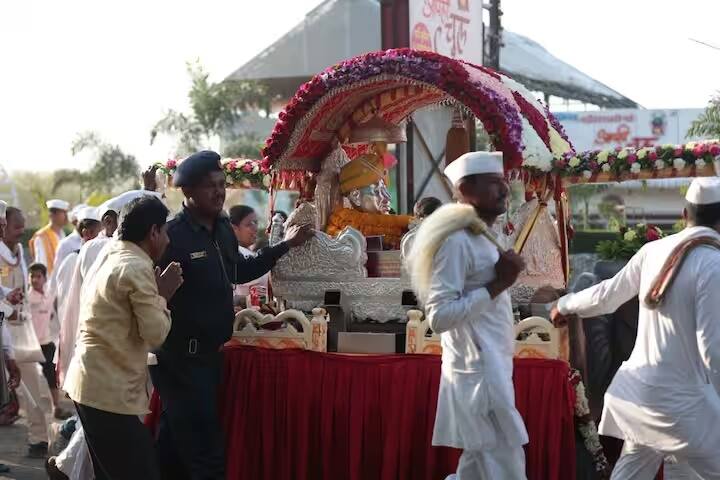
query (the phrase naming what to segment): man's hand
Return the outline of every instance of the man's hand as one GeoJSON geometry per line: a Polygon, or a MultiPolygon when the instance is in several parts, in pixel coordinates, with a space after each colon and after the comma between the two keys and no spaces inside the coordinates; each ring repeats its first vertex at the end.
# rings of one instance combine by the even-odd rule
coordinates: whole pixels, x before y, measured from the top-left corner
{"type": "Polygon", "coordinates": [[[157,187],[156,174],[157,169],[158,169],[157,165],[151,165],[148,169],[144,171],[142,175],[144,190],[149,191],[156,191],[157,187]]]}
{"type": "Polygon", "coordinates": [[[21,289],[20,288],[16,288],[9,293],[7,294],[6,299],[11,305],[16,305],[22,302],[24,297],[24,295],[21,289]]]}
{"type": "Polygon", "coordinates": [[[14,359],[11,359],[6,356],[5,360],[5,364],[7,369],[9,373],[8,384],[8,388],[11,390],[15,390],[19,386],[21,379],[21,374],[16,362],[14,359]]]}
{"type": "Polygon", "coordinates": [[[525,263],[521,256],[512,250],[508,250],[500,254],[499,260],[495,263],[496,278],[487,287],[492,298],[496,297],[501,293],[512,286],[521,272],[525,269],[525,263]]]}
{"type": "Polygon", "coordinates": [[[495,265],[495,269],[498,280],[504,285],[508,287],[513,285],[521,272],[525,269],[525,263],[522,257],[512,250],[508,250],[508,251],[501,253],[499,259],[495,265]]]}
{"type": "Polygon", "coordinates": [[[159,294],[168,301],[169,301],[177,290],[182,284],[184,280],[182,274],[182,266],[177,262],[173,262],[168,265],[166,269],[161,273],[160,268],[156,267],[155,271],[156,281],[158,288],[159,294]]]}
{"type": "Polygon", "coordinates": [[[310,225],[306,225],[300,226],[294,225],[288,229],[285,236],[285,240],[291,248],[300,246],[307,242],[311,238],[315,235],[315,229],[310,225]]]}
{"type": "Polygon", "coordinates": [[[550,315],[550,318],[555,327],[559,328],[567,326],[569,321],[570,315],[563,315],[558,308],[556,304],[552,308],[550,315]]]}

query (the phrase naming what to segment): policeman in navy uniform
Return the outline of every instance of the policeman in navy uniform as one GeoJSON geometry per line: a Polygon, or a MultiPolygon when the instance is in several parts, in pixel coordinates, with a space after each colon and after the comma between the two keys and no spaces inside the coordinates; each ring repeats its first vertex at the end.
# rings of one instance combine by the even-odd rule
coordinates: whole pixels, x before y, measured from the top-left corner
{"type": "Polygon", "coordinates": [[[182,211],[167,225],[170,244],[159,266],[163,268],[171,262],[180,262],[184,275],[184,282],[168,305],[172,315],[172,328],[164,344],[156,353],[158,363],[150,368],[152,380],[163,402],[158,437],[158,453],[164,478],[176,480],[183,479],[204,480],[225,478],[224,440],[217,410],[217,393],[222,377],[222,345],[231,338],[234,317],[233,298],[233,285],[249,282],[266,274],[291,247],[299,246],[315,234],[310,226],[289,231],[286,241],[262,250],[253,259],[239,255],[238,244],[224,209],[226,180],[218,153],[202,150],[179,163],[173,183],[182,189],[185,199],[182,211]]]}

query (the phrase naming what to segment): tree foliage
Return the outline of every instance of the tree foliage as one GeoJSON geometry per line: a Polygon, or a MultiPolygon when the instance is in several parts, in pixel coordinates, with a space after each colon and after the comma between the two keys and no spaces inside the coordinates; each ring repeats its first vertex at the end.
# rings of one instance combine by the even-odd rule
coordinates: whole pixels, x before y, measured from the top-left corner
{"type": "Polygon", "coordinates": [[[582,216],[582,229],[586,231],[589,227],[589,212],[590,202],[592,198],[608,189],[608,185],[604,184],[586,183],[588,184],[580,184],[571,186],[569,189],[571,204],[578,207],[582,206],[583,208],[581,212],[582,216]]]}
{"type": "Polygon", "coordinates": [[[704,112],[695,120],[692,123],[687,133],[686,137],[695,137],[716,138],[720,138],[720,94],[716,94],[710,101],[704,112]]]}
{"type": "Polygon", "coordinates": [[[188,96],[190,102],[191,112],[187,114],[171,110],[155,124],[150,133],[150,144],[154,143],[158,135],[165,134],[177,139],[177,154],[183,156],[200,149],[209,143],[210,139],[216,136],[222,136],[227,146],[222,153],[227,156],[242,156],[257,157],[261,145],[254,136],[234,132],[234,125],[251,109],[260,109],[269,110],[269,99],[266,87],[256,82],[227,80],[219,83],[211,82],[208,74],[198,61],[187,64],[187,70],[191,80],[191,86],[188,96]]]}
{"type": "Polygon", "coordinates": [[[96,132],[90,131],[78,134],[71,147],[73,156],[83,151],[92,151],[94,158],[89,170],[83,171],[76,169],[61,169],[56,171],[53,178],[52,193],[56,192],[61,187],[68,184],[79,184],[83,195],[89,195],[93,192],[100,192],[108,194],[119,187],[132,186],[137,187],[140,168],[134,156],[127,154],[117,145],[110,144],[102,139],[96,132]]]}

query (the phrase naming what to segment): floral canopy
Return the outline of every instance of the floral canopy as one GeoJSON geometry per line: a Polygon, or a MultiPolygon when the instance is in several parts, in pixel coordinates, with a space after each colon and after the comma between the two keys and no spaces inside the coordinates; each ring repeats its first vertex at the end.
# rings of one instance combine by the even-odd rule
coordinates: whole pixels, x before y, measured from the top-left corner
{"type": "Polygon", "coordinates": [[[263,150],[263,166],[277,172],[299,171],[318,172],[322,161],[337,142],[344,143],[354,127],[366,121],[374,114],[395,125],[406,121],[412,112],[425,106],[441,104],[452,105],[474,115],[489,134],[496,149],[504,152],[506,171],[528,168],[543,172],[551,171],[553,159],[575,154],[557,119],[527,89],[511,78],[487,68],[456,60],[433,53],[408,49],[395,49],[367,54],[347,60],[324,71],[302,86],[280,114],[279,119],[263,150]]]}

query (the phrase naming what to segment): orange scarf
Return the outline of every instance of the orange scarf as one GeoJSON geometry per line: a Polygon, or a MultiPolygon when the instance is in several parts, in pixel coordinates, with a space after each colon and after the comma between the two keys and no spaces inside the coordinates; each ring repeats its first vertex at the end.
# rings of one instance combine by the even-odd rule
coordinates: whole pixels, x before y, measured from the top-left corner
{"type": "Polygon", "coordinates": [[[54,266],[55,256],[60,239],[57,233],[52,229],[51,225],[47,225],[36,232],[29,241],[29,250],[32,258],[35,260],[36,256],[34,245],[36,238],[41,238],[47,257],[47,264],[48,274],[52,273],[54,266]]]}

